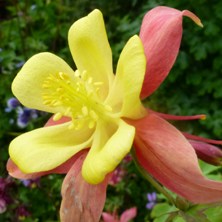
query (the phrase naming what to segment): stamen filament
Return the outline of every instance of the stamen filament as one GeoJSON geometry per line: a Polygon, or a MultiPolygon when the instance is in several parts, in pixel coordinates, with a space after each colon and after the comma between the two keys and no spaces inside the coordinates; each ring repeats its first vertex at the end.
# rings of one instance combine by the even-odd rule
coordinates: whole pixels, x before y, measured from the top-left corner
{"type": "Polygon", "coordinates": [[[44,105],[55,107],[60,106],[61,110],[65,110],[55,113],[52,120],[57,121],[63,117],[61,116],[66,116],[71,117],[72,120],[68,127],[70,129],[81,129],[85,124],[90,129],[94,128],[97,123],[98,119],[117,118],[116,114],[112,113],[112,107],[103,103],[99,98],[98,91],[100,90],[100,86],[103,85],[103,82],[93,82],[93,78],[88,75],[86,71],[81,72],[78,70],[76,70],[73,77],[63,72],[59,72],[55,74],[50,74],[45,80],[42,85],[43,91],[42,97],[44,105]]]}

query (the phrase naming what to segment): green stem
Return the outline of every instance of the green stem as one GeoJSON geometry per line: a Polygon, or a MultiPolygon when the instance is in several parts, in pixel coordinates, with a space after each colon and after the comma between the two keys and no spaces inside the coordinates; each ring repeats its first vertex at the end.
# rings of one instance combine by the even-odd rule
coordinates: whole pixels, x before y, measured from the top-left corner
{"type": "Polygon", "coordinates": [[[174,205],[175,205],[175,201],[174,199],[162,186],[151,176],[140,166],[137,159],[136,158],[134,150],[132,150],[132,154],[134,162],[138,170],[145,179],[150,183],[151,183],[154,188],[165,196],[169,201],[170,202],[174,205]]]}
{"type": "Polygon", "coordinates": [[[13,136],[18,136],[22,134],[23,133],[17,132],[7,132],[8,135],[13,136]]]}

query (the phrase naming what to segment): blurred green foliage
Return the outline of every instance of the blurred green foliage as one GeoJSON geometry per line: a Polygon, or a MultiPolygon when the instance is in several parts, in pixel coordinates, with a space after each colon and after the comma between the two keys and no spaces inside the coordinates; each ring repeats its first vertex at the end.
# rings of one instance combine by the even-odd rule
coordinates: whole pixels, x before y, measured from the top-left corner
{"type": "MultiPolygon", "coordinates": [[[[161,86],[147,101],[147,105],[158,111],[181,115],[188,115],[204,113],[208,116],[207,120],[188,123],[177,123],[178,127],[189,132],[209,137],[222,138],[222,90],[222,40],[221,36],[222,32],[221,24],[222,20],[222,2],[214,0],[210,1],[202,0],[193,1],[155,0],[115,0],[111,1],[101,0],[32,0],[10,0],[6,1],[0,0],[0,96],[1,100],[0,107],[0,177],[6,177],[7,173],[5,167],[8,156],[7,150],[9,143],[17,133],[21,133],[32,129],[44,124],[45,119],[40,119],[23,130],[9,123],[12,114],[5,113],[6,102],[12,95],[10,87],[13,79],[23,63],[34,54],[44,51],[50,51],[65,59],[73,68],[74,66],[67,42],[67,32],[72,23],[79,18],[86,15],[94,8],[98,8],[103,12],[109,39],[113,52],[114,67],[122,48],[130,36],[138,34],[143,16],[150,9],[159,5],[174,7],[181,10],[187,9],[193,12],[201,18],[204,28],[199,28],[188,19],[184,17],[184,32],[180,52],[177,60],[167,79],[161,86]]],[[[14,200],[5,213],[0,215],[0,221],[14,221],[18,220],[29,221],[58,221],[58,213],[60,201],[60,188],[63,177],[54,175],[41,179],[40,186],[28,189],[19,181],[15,180],[16,189],[9,191],[14,200]],[[16,218],[15,209],[20,205],[26,206],[31,215],[24,218],[16,218]]],[[[153,189],[138,174],[133,164],[128,164],[127,168],[128,174],[117,186],[108,188],[108,197],[105,210],[117,209],[119,213],[129,207],[138,206],[138,218],[134,221],[152,221],[149,212],[145,207],[146,201],[146,193],[153,189]]]]}

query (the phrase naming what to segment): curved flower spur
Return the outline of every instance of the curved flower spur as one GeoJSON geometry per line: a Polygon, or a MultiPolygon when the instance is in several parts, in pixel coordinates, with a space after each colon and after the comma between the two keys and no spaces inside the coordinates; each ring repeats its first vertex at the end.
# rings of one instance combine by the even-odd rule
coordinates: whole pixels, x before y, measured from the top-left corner
{"type": "MultiPolygon", "coordinates": [[[[194,149],[182,133],[164,119],[167,115],[156,113],[145,108],[140,99],[146,97],[155,91],[168,74],[178,54],[182,33],[182,15],[189,17],[200,26],[200,20],[192,13],[188,11],[180,11],[166,7],[157,7],[147,13],[142,24],[140,38],[136,35],[129,39],[120,56],[117,66],[116,75],[113,74],[112,65],[112,56],[106,33],[102,15],[99,10],[95,10],[88,15],[74,23],[70,29],[68,37],[69,45],[77,70],[73,71],[62,59],[50,53],[41,53],[34,56],[27,61],[12,83],[12,91],[22,104],[29,107],[53,113],[53,117],[45,127],[23,134],[12,141],[9,148],[10,159],[7,166],[10,175],[19,178],[33,178],[51,173],[67,173],[62,188],[62,194],[63,198],[60,213],[62,221],[77,220],[82,219],[86,221],[99,221],[104,204],[106,188],[110,174],[130,150],[134,141],[136,157],[140,165],[165,186],[180,195],[195,203],[208,203],[222,201],[222,183],[209,180],[202,175],[198,163],[196,154],[194,149]]],[[[195,117],[176,117],[180,119],[194,119],[203,118],[203,114],[195,117]]],[[[168,115],[170,119],[175,117],[168,115]]]]}

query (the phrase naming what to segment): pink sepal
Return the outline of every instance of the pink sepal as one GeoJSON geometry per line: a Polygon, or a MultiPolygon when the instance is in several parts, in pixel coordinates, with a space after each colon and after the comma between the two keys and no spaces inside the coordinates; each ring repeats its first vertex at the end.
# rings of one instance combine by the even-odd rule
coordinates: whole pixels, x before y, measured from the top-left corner
{"type": "Polygon", "coordinates": [[[196,23],[201,26],[202,25],[198,17],[191,12],[186,10],[182,11],[177,10],[169,7],[159,6],[149,11],[145,16],[143,20],[140,32],[140,37],[143,43],[147,62],[146,71],[143,87],[141,93],[141,98],[146,98],[156,90],[162,82],[167,76],[175,61],[178,54],[182,36],[182,19],[184,15],[190,18],[196,23]]]}
{"type": "Polygon", "coordinates": [[[209,203],[222,201],[222,183],[208,179],[204,177],[199,167],[197,156],[194,149],[182,134],[173,126],[163,119],[152,113],[142,119],[131,122],[136,128],[136,135],[134,144],[137,158],[140,165],[157,180],[169,189],[194,203],[209,203]]]}
{"type": "Polygon", "coordinates": [[[60,215],[61,221],[67,222],[72,221],[81,221],[94,222],[98,222],[102,212],[105,203],[106,195],[106,190],[108,182],[110,176],[108,175],[103,182],[97,185],[88,184],[82,177],[81,172],[82,164],[88,152],[82,152],[82,154],[74,164],[66,176],[63,182],[62,187],[62,201],[60,211],[60,215]]]}

